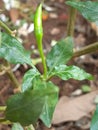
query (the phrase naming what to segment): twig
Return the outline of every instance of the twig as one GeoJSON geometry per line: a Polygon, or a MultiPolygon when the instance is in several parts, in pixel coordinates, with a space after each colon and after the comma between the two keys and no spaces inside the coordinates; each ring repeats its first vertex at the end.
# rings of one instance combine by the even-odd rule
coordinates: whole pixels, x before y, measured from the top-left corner
{"type": "Polygon", "coordinates": [[[96,43],[93,43],[85,47],[83,47],[83,48],[79,50],[74,52],[73,58],[81,56],[86,54],[93,53],[98,50],[98,42],[94,42],[96,43]]]}
{"type": "Polygon", "coordinates": [[[4,69],[2,70],[6,72],[6,74],[7,74],[14,85],[15,88],[19,88],[20,86],[20,85],[17,80],[11,69],[10,65],[5,59],[3,65],[2,63],[2,68],[0,69],[4,69]]]}
{"type": "MultiPolygon", "coordinates": [[[[8,75],[11,80],[14,84],[15,87],[19,87],[20,86],[16,78],[11,70],[10,65],[7,61],[5,63],[7,64],[3,65],[4,70],[8,75]]],[[[9,27],[4,23],[0,20],[0,26],[5,29],[7,33],[14,36],[15,35],[15,31],[11,31],[9,27]]]]}
{"type": "Polygon", "coordinates": [[[9,30],[11,29],[4,23],[0,20],[0,26],[5,29],[7,33],[13,36],[15,36],[16,31],[9,30]]]}
{"type": "Polygon", "coordinates": [[[15,76],[11,70],[10,70],[6,72],[12,82],[13,83],[15,88],[20,88],[20,85],[17,80],[15,76]]]}

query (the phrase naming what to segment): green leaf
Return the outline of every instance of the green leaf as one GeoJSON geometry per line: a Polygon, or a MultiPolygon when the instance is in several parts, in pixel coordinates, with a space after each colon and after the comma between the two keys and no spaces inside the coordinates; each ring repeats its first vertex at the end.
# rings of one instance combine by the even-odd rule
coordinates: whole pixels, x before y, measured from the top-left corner
{"type": "Polygon", "coordinates": [[[96,110],[94,114],[92,119],[91,124],[90,130],[98,130],[98,106],[97,104],[96,110]]]}
{"type": "Polygon", "coordinates": [[[48,84],[47,82],[47,86],[51,88],[49,89],[52,89],[54,92],[49,95],[45,97],[45,102],[42,113],[41,112],[40,118],[44,123],[47,127],[51,127],[51,123],[54,111],[56,105],[58,101],[58,89],[57,88],[53,83],[49,82],[48,84]]]}
{"type": "Polygon", "coordinates": [[[73,51],[73,41],[71,37],[67,37],[66,39],[60,41],[54,46],[53,46],[52,50],[48,53],[46,58],[47,62],[47,66],[48,66],[50,71],[52,71],[54,68],[56,66],[67,63],[70,58],[72,57],[73,51]]]}
{"type": "MultiPolygon", "coordinates": [[[[42,115],[41,118],[44,123],[47,124],[47,121],[48,120],[51,120],[55,106],[57,102],[58,96],[58,88],[50,82],[45,82],[37,79],[33,86],[34,86],[32,90],[25,91],[25,92],[17,94],[8,99],[7,104],[6,115],[6,119],[7,119],[13,122],[19,122],[21,124],[27,126],[25,125],[35,124],[39,117],[42,115]],[[46,114],[46,109],[44,109],[46,102],[47,104],[47,110],[49,110],[50,111],[46,114]],[[54,103],[52,100],[50,103],[50,97],[53,97],[54,103]],[[44,116],[48,116],[46,117],[44,116]],[[46,118],[50,118],[48,119],[46,118]]],[[[51,124],[51,121],[50,122],[51,124]]],[[[50,124],[49,125],[50,127],[50,124]]]]}
{"type": "Polygon", "coordinates": [[[26,63],[32,66],[32,60],[30,58],[30,52],[25,50],[21,44],[16,38],[11,36],[11,35],[5,33],[1,33],[1,40],[2,38],[1,42],[0,53],[0,57],[5,59],[9,61],[11,63],[17,64],[18,63],[22,64],[26,63]]]}
{"type": "Polygon", "coordinates": [[[45,96],[45,101],[42,113],[41,112],[40,118],[48,128],[49,127],[51,126],[51,122],[54,110],[58,100],[58,87],[51,82],[47,82],[41,81],[41,80],[37,78],[37,79],[34,80],[36,81],[33,81],[34,86],[33,84],[33,90],[39,90],[44,91],[47,87],[48,90],[46,91],[50,93],[45,96]]]}
{"type": "Polygon", "coordinates": [[[30,70],[26,72],[23,78],[22,88],[22,92],[23,92],[32,87],[33,85],[33,81],[36,77],[40,75],[40,74],[37,69],[33,68],[35,69],[30,69],[30,70]]]}
{"type": "Polygon", "coordinates": [[[93,79],[93,76],[92,75],[87,73],[83,70],[82,69],[75,66],[71,66],[61,65],[59,66],[55,66],[55,67],[52,73],[52,76],[54,76],[54,75],[59,77],[64,80],[67,80],[71,78],[78,80],[80,80],[89,79],[89,80],[93,79]]]}
{"type": "Polygon", "coordinates": [[[92,22],[95,22],[98,26],[98,2],[87,1],[85,2],[78,2],[68,1],[65,3],[75,8],[88,20],[92,22]]]}
{"type": "Polygon", "coordinates": [[[14,123],[11,130],[24,130],[22,126],[18,123],[14,123]]]}
{"type": "Polygon", "coordinates": [[[36,123],[42,111],[45,99],[43,95],[44,95],[43,91],[41,94],[41,92],[35,91],[34,92],[30,90],[31,91],[26,91],[23,93],[16,94],[8,99],[7,104],[6,115],[6,119],[10,120],[12,122],[19,122],[21,125],[25,126],[29,125],[33,123],[34,124],[36,123]]]}

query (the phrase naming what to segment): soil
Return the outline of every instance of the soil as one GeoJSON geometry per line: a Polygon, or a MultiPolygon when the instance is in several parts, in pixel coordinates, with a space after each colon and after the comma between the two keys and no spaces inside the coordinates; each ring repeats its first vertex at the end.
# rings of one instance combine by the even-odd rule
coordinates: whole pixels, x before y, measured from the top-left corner
{"type": "MultiPolygon", "coordinates": [[[[47,13],[43,7],[43,9],[47,15],[47,19],[43,18],[44,36],[43,40],[43,44],[45,52],[46,53],[50,50],[52,41],[55,40],[59,40],[67,36],[67,32],[68,12],[68,8],[65,4],[65,0],[49,0],[51,1],[46,0],[45,4],[53,9],[53,11],[49,12],[48,10],[47,13]]],[[[98,83],[98,67],[97,63],[98,59],[98,55],[97,52],[93,54],[84,55],[86,56],[76,58],[68,63],[69,65],[72,64],[76,65],[82,68],[86,71],[94,75],[94,77],[95,77],[93,81],[83,80],[85,81],[77,81],[72,79],[67,81],[63,81],[56,77],[56,78],[51,79],[55,84],[59,86],[60,90],[60,94],[58,95],[61,97],[65,95],[70,97],[72,93],[73,92],[78,89],[81,89],[81,86],[85,84],[91,86],[92,90],[97,89],[98,83]]],[[[84,46],[88,45],[98,40],[98,38],[96,30],[92,28],[91,24],[88,22],[78,13],[77,15],[75,29],[74,39],[76,48],[80,48],[84,46]]],[[[86,125],[87,120],[89,123],[91,119],[86,118],[88,117],[84,117],[80,120],[75,122],[74,121],[62,123],[57,125],[53,125],[50,129],[46,128],[40,121],[39,123],[38,130],[84,130],[83,125],[83,120],[85,125],[86,125]],[[77,125],[79,123],[82,125],[77,125]]],[[[9,78],[8,75],[4,74],[5,75],[0,75],[0,105],[5,105],[7,100],[10,96],[14,94],[15,90],[12,83],[9,78]]],[[[35,40],[34,35],[33,33],[30,33],[26,36],[20,35],[20,37],[23,41],[23,44],[26,49],[30,49],[30,51],[32,47],[37,48],[35,40]]],[[[24,74],[30,67],[26,65],[20,65],[16,70],[14,73],[20,84],[21,82],[22,84],[22,78],[24,74]]],[[[14,26],[15,22],[11,21],[14,19],[15,21],[15,18],[11,16],[10,9],[9,11],[5,10],[4,10],[3,15],[4,13],[9,19],[10,20],[6,23],[12,28],[16,28],[14,26]]],[[[24,4],[26,8],[27,7],[32,5],[28,2],[34,3],[33,4],[33,8],[34,6],[35,8],[39,1],[35,2],[34,0],[29,0],[29,2],[25,0],[25,4],[23,0],[22,0],[21,1],[22,6],[24,4]]],[[[0,125],[0,130],[11,130],[11,126],[9,124],[8,126],[4,125],[0,125]]],[[[18,9],[19,16],[17,17],[20,19],[24,19],[29,17],[28,14],[22,15],[21,16],[18,9]]],[[[41,62],[35,66],[42,72],[43,71],[41,62]]],[[[0,9],[4,8],[4,4],[1,0],[0,3],[0,9]]],[[[32,57],[37,58],[39,54],[35,53],[37,54],[32,55],[32,57]]],[[[89,130],[90,128],[89,127],[85,127],[85,130],[89,130]]],[[[29,24],[30,22],[32,22],[27,19],[26,19],[29,24]]],[[[15,67],[13,64],[11,68],[15,67]]]]}

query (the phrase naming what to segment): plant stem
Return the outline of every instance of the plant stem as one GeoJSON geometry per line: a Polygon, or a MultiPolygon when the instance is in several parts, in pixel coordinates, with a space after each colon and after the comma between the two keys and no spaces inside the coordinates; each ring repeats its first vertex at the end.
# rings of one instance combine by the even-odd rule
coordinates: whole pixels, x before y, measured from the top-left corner
{"type": "MultiPolygon", "coordinates": [[[[10,64],[6,61],[5,60],[5,65],[3,65],[3,67],[10,79],[13,83],[16,89],[17,88],[20,86],[18,82],[11,69],[10,64]]],[[[15,35],[15,31],[12,31],[8,28],[10,27],[6,27],[8,26],[0,20],[0,26],[5,29],[7,33],[14,36],[15,35]]],[[[1,40],[1,39],[0,38],[0,40],[1,40]]]]}
{"type": "Polygon", "coordinates": [[[20,85],[17,80],[15,76],[11,70],[7,71],[7,74],[14,85],[15,88],[20,88],[20,85]]]}
{"type": "Polygon", "coordinates": [[[10,65],[5,59],[4,62],[2,66],[3,69],[9,77],[12,82],[13,83],[15,88],[19,88],[20,86],[20,85],[17,80],[11,69],[10,65]]]}
{"type": "Polygon", "coordinates": [[[15,32],[11,30],[10,29],[7,25],[0,20],[0,26],[5,29],[8,34],[13,35],[14,35],[15,32]]]}
{"type": "Polygon", "coordinates": [[[39,51],[41,57],[44,70],[44,74],[43,75],[46,80],[47,76],[47,67],[45,57],[43,50],[42,44],[41,43],[38,47],[39,51]]]}
{"type": "Polygon", "coordinates": [[[6,107],[7,106],[0,106],[0,112],[1,112],[5,111],[6,107]]]}
{"type": "Polygon", "coordinates": [[[71,7],[68,8],[70,8],[69,11],[69,17],[67,27],[67,36],[73,36],[74,34],[74,28],[76,16],[76,12],[77,12],[75,8],[71,7]]]}
{"type": "Polygon", "coordinates": [[[98,50],[98,42],[94,42],[96,43],[93,43],[87,46],[82,48],[82,49],[79,50],[74,52],[73,58],[77,57],[90,53],[92,53],[98,50]]]}
{"type": "MultiPolygon", "coordinates": [[[[74,29],[76,17],[77,11],[75,8],[71,7],[69,7],[69,17],[67,27],[67,36],[73,36],[74,34],[74,29]]],[[[73,0],[76,1],[81,1],[79,0],[73,0]]]]}

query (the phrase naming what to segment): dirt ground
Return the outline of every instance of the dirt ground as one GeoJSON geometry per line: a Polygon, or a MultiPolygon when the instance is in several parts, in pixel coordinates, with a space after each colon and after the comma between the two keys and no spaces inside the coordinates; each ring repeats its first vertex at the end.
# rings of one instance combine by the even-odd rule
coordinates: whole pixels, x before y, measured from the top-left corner
{"type": "MultiPolygon", "coordinates": [[[[67,36],[66,31],[67,31],[68,13],[68,8],[65,4],[65,0],[49,0],[51,1],[46,0],[45,5],[43,8],[43,21],[44,33],[43,44],[45,52],[46,53],[49,51],[53,43],[53,41],[56,41],[61,39],[67,36]]],[[[94,75],[94,80],[92,81],[85,80],[83,81],[77,81],[72,79],[67,81],[63,81],[58,78],[56,78],[52,79],[53,82],[58,85],[60,89],[60,93],[59,96],[60,98],[64,96],[66,96],[70,98],[80,97],[87,94],[81,92],[81,88],[84,84],[89,86],[91,90],[88,94],[89,94],[94,91],[97,90],[98,82],[98,56],[97,52],[93,54],[90,54],[80,57],[74,59],[68,63],[69,65],[73,64],[78,66],[82,68],[86,71],[94,75]],[[78,89],[79,91],[81,93],[78,93],[78,89]],[[74,97],[73,95],[74,92],[74,97]]],[[[11,29],[15,29],[18,30],[18,37],[20,37],[22,41],[23,39],[23,44],[26,49],[32,50],[32,48],[38,49],[37,48],[33,32],[25,34],[25,32],[27,28],[23,29],[22,31],[20,30],[21,26],[18,27],[16,24],[19,19],[23,22],[25,21],[28,25],[26,26],[29,26],[32,22],[30,18],[32,16],[33,18],[33,13],[29,12],[29,14],[24,11],[21,11],[29,8],[30,8],[34,11],[39,1],[40,0],[34,1],[36,0],[21,0],[21,5],[22,10],[11,8],[10,10],[5,10],[5,5],[2,0],[0,2],[0,8],[3,10],[0,14],[0,16],[1,20],[3,16],[1,14],[4,14],[7,19],[6,23],[11,29]]],[[[78,49],[97,41],[98,39],[98,28],[94,27],[88,22],[78,13],[76,18],[75,31],[74,38],[75,44],[75,48],[78,49]]],[[[81,118],[77,120],[73,120],[62,122],[58,124],[53,124],[51,128],[50,129],[46,128],[39,120],[39,126],[35,129],[40,130],[89,130],[90,128],[90,123],[93,111],[90,111],[87,116],[82,116],[81,118]]],[[[14,93],[14,89],[13,84],[10,80],[8,76],[6,74],[4,75],[0,75],[0,105],[5,105],[5,103],[9,96],[10,96],[14,93]]],[[[22,83],[22,78],[24,74],[29,68],[29,66],[25,65],[20,65],[14,72],[15,75],[19,82],[20,83],[22,83]]],[[[11,130],[11,126],[1,125],[0,126],[0,130],[11,130]]],[[[36,66],[42,73],[43,69],[42,71],[42,65],[43,64],[39,63],[36,66]]],[[[32,56],[33,58],[37,58],[39,57],[36,51],[32,56]]],[[[16,67],[18,67],[14,65],[12,65],[12,69],[16,67]]]]}

